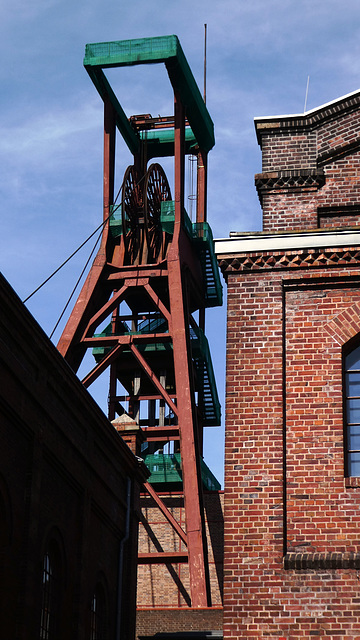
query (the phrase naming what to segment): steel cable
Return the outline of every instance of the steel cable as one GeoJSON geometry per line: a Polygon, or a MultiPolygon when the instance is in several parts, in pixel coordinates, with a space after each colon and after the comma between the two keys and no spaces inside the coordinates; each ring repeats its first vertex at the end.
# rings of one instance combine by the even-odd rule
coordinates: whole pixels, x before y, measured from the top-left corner
{"type": "MultiPolygon", "coordinates": [[[[80,282],[95,251],[97,245],[100,239],[105,225],[111,217],[116,209],[122,205],[118,205],[102,222],[70,256],[53,272],[29,295],[23,300],[24,304],[30,299],[46,284],[77,254],[97,232],[101,229],[101,231],[85,264],[77,281],[49,337],[51,339],[55,332],[80,282]]],[[[123,183],[115,196],[113,208],[117,201],[123,188],[123,183]]],[[[143,180],[145,176],[142,176],[136,185],[137,188],[143,180]]]]}
{"type": "Polygon", "coordinates": [[[102,234],[102,231],[98,237],[90,254],[72,291],[59,317],[49,337],[51,339],[57,328],[67,308],[70,303],[73,296],[80,282],[93,255],[97,245],[98,244],[102,234]]]}

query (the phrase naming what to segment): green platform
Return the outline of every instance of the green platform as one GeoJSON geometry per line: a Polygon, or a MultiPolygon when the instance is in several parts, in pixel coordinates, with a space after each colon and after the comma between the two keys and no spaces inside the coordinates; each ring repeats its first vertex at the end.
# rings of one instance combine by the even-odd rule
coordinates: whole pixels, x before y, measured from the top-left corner
{"type": "MultiPolygon", "coordinates": [[[[192,327],[190,330],[190,340],[191,352],[197,374],[199,389],[202,393],[203,397],[202,416],[203,422],[203,426],[209,427],[214,426],[219,426],[221,422],[221,406],[219,401],[209,345],[206,337],[199,327],[196,331],[192,327]]],[[[167,324],[163,317],[149,321],[145,320],[142,324],[139,325],[138,331],[131,331],[123,322],[124,328],[123,335],[133,335],[151,333],[167,333],[167,324]]],[[[157,342],[139,345],[138,346],[139,351],[149,354],[156,352],[161,353],[168,351],[172,351],[172,344],[169,342],[157,342]]],[[[93,354],[97,363],[111,350],[111,347],[93,347],[93,354]]],[[[95,334],[95,337],[103,337],[111,335],[111,324],[109,324],[101,334],[95,334]]],[[[124,349],[124,356],[127,352],[124,349]]]]}
{"type": "MultiPolygon", "coordinates": [[[[157,454],[149,454],[144,456],[145,463],[149,470],[151,475],[148,481],[153,485],[182,485],[181,457],[179,453],[171,454],[165,454],[159,453],[157,454]]],[[[204,461],[200,459],[203,488],[210,491],[219,491],[221,486],[204,461]]]]}
{"type": "MultiPolygon", "coordinates": [[[[219,269],[214,249],[214,243],[211,228],[207,222],[201,223],[192,223],[186,211],[184,211],[184,225],[187,233],[194,245],[200,260],[205,286],[205,299],[207,308],[222,305],[223,298],[222,285],[220,280],[219,269]]],[[[171,235],[173,234],[175,218],[175,201],[166,201],[161,203],[161,214],[160,221],[162,229],[171,235]]],[[[111,208],[113,212],[110,221],[110,230],[114,238],[122,235],[121,205],[116,205],[111,208]]]]}

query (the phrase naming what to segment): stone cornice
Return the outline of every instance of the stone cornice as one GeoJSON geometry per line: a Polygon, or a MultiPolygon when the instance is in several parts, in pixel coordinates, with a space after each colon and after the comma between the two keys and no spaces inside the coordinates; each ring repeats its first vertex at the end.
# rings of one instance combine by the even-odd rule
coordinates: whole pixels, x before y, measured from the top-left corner
{"type": "Polygon", "coordinates": [[[280,232],[276,233],[260,232],[230,232],[230,238],[215,239],[215,253],[219,259],[225,256],[253,253],[262,253],[274,251],[278,251],[314,249],[316,248],[320,249],[336,247],[360,247],[360,228],[345,228],[341,229],[317,229],[292,232],[280,232]]]}

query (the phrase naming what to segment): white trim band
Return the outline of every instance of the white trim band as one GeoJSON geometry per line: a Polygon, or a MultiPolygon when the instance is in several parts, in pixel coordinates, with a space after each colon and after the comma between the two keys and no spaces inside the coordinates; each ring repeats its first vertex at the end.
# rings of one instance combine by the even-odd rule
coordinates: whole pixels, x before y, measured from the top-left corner
{"type": "Polygon", "coordinates": [[[344,231],[314,232],[307,232],[276,234],[265,234],[261,233],[255,234],[235,234],[229,238],[219,239],[214,239],[215,249],[215,254],[219,257],[225,255],[234,255],[242,253],[290,250],[307,249],[311,248],[354,247],[360,246],[360,231],[352,230],[342,230],[344,231]]]}

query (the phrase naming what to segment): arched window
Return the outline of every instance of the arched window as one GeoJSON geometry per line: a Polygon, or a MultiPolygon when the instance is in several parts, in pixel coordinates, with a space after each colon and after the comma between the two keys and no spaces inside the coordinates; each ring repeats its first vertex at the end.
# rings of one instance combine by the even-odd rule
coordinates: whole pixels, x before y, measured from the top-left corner
{"type": "Polygon", "coordinates": [[[103,586],[99,583],[96,587],[95,591],[92,597],[91,608],[91,625],[90,640],[107,640],[107,617],[105,592],[103,586]]]}
{"type": "Polygon", "coordinates": [[[42,602],[40,626],[40,640],[50,640],[57,636],[57,629],[59,621],[59,613],[61,589],[61,573],[60,554],[58,553],[55,545],[50,545],[44,555],[43,561],[42,584],[42,602]]]}
{"type": "Polygon", "coordinates": [[[5,484],[1,482],[1,476],[0,478],[0,552],[6,547],[10,544],[11,532],[11,520],[10,505],[10,501],[8,497],[5,484]]]}
{"type": "Polygon", "coordinates": [[[360,345],[345,356],[345,452],[345,475],[349,477],[352,476],[360,476],[360,345]]]}

